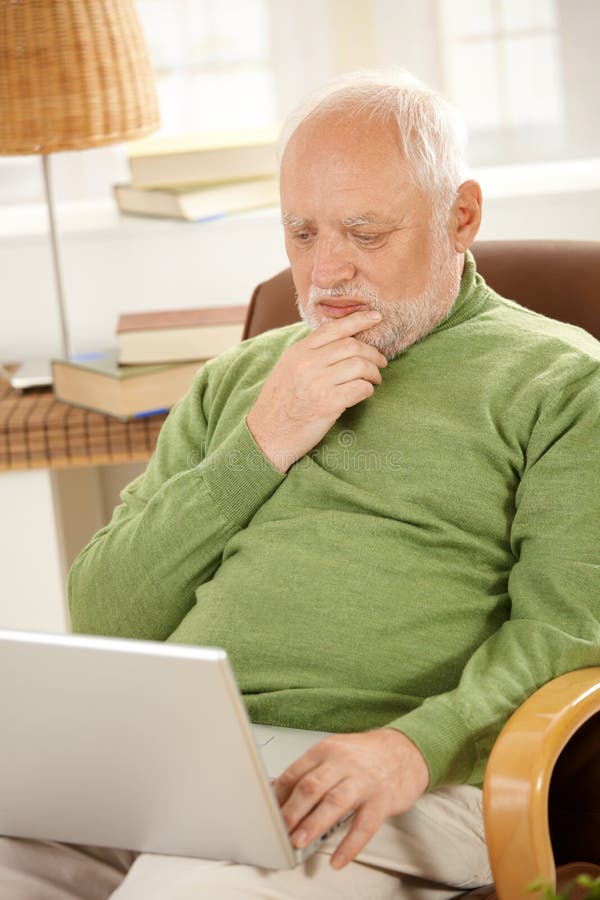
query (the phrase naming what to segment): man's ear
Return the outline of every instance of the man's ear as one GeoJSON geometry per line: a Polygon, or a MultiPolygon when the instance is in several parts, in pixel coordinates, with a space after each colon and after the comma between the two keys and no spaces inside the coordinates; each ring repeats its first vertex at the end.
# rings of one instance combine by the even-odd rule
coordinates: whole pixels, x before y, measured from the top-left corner
{"type": "Polygon", "coordinates": [[[474,180],[467,180],[459,186],[453,209],[451,243],[457,253],[464,253],[472,244],[480,227],[482,210],[482,195],[480,185],[474,180]]]}

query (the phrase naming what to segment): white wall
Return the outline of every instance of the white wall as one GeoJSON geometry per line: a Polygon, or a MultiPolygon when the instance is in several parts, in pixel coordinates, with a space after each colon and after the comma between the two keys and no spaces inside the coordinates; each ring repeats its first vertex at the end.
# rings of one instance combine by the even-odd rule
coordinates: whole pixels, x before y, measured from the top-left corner
{"type": "MultiPolygon", "coordinates": [[[[255,284],[287,265],[279,232],[278,215],[249,214],[206,223],[192,223],[119,217],[110,202],[83,209],[76,206],[59,210],[60,242],[67,312],[75,353],[111,346],[118,315],[124,311],[246,303],[255,284]]],[[[43,207],[0,214],[0,359],[4,361],[40,354],[56,354],[60,345],[47,229],[43,207]]]]}
{"type": "Polygon", "coordinates": [[[65,630],[67,623],[67,613],[64,595],[66,562],[64,556],[60,525],[55,527],[58,504],[53,481],[44,470],[0,474],[0,571],[2,576],[0,584],[0,627],[59,632],[65,630]]]}

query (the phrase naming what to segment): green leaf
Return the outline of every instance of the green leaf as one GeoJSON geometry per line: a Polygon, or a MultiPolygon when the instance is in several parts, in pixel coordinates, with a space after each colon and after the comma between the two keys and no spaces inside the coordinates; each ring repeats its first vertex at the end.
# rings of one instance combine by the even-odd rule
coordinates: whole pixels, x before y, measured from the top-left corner
{"type": "Polygon", "coordinates": [[[577,877],[573,885],[569,886],[565,892],[556,893],[551,886],[546,884],[539,878],[527,886],[527,891],[534,893],[541,893],[545,900],[569,900],[574,884],[584,887],[589,888],[590,892],[586,894],[583,900],[600,900],[600,878],[592,878],[585,874],[577,877]]]}

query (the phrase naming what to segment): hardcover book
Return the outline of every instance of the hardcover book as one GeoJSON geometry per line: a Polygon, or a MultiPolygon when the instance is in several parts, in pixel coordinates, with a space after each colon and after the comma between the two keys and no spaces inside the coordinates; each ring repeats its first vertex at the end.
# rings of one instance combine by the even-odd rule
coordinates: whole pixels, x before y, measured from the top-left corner
{"type": "Polygon", "coordinates": [[[114,190],[117,203],[121,212],[129,214],[174,218],[190,221],[198,221],[219,218],[232,213],[278,204],[279,200],[278,183],[276,178],[260,178],[212,185],[178,185],[162,188],[136,188],[129,184],[114,185],[114,190]]]}
{"type": "Polygon", "coordinates": [[[225,306],[221,307],[185,309],[121,314],[117,327],[118,360],[120,364],[132,365],[213,358],[238,343],[241,339],[247,310],[246,306],[225,306]]]}
{"type": "Polygon", "coordinates": [[[67,359],[57,359],[52,361],[54,392],[58,400],[125,419],[147,416],[168,410],[181,398],[190,386],[194,375],[203,364],[198,361],[182,364],[130,367],[118,365],[115,351],[85,354],[67,359]]]}
{"type": "Polygon", "coordinates": [[[152,138],[134,142],[128,148],[131,182],[134,187],[156,187],[190,183],[211,183],[275,175],[277,168],[275,145],[277,133],[275,128],[256,129],[172,138],[152,138]]]}

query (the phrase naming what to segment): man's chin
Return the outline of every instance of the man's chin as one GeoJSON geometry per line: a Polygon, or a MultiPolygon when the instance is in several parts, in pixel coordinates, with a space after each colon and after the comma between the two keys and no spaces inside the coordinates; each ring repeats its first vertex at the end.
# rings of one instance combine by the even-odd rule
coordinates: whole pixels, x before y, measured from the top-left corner
{"type": "Polygon", "coordinates": [[[353,335],[357,339],[368,345],[375,347],[381,353],[390,361],[399,355],[411,345],[415,341],[403,339],[396,333],[391,334],[384,322],[353,335]]]}
{"type": "MultiPolygon", "coordinates": [[[[399,339],[397,335],[392,336],[384,334],[381,323],[358,333],[352,335],[357,339],[379,350],[389,361],[398,355],[410,346],[414,341],[404,341],[399,339]]],[[[313,313],[307,314],[301,311],[301,316],[304,323],[314,331],[320,326],[338,320],[326,315],[313,313]]]]}

